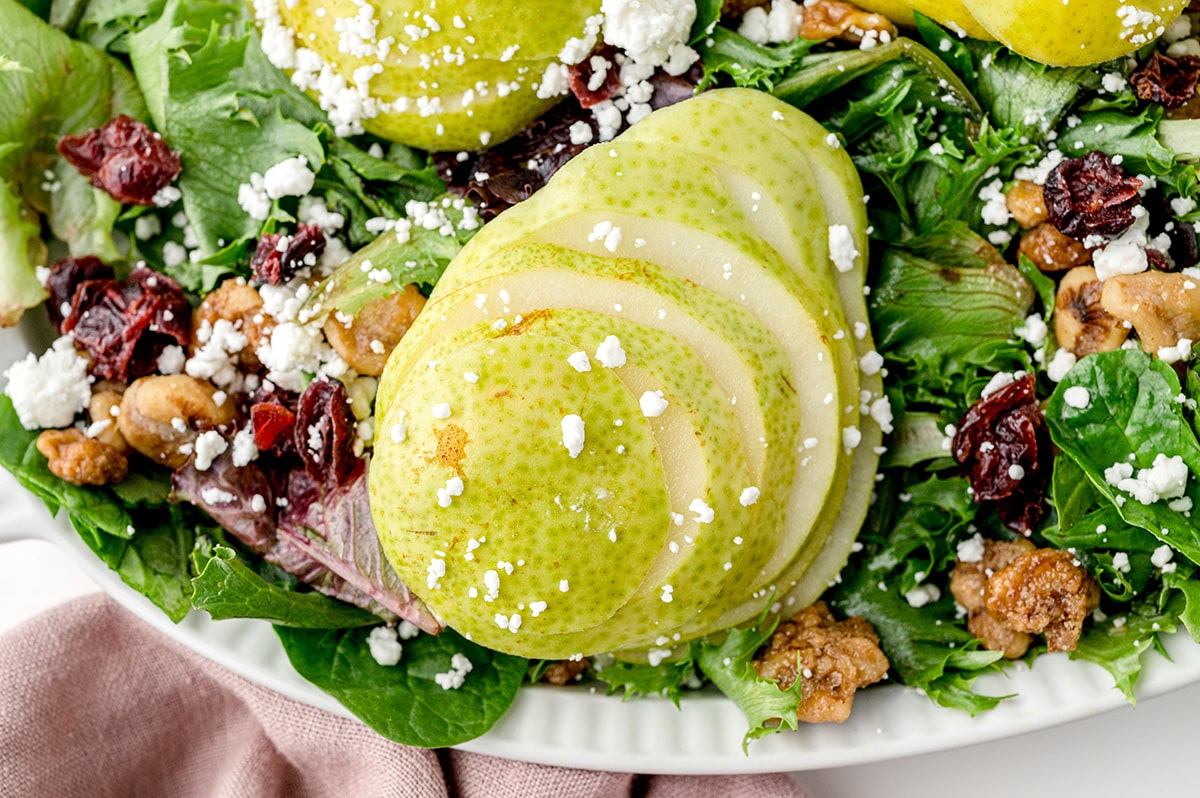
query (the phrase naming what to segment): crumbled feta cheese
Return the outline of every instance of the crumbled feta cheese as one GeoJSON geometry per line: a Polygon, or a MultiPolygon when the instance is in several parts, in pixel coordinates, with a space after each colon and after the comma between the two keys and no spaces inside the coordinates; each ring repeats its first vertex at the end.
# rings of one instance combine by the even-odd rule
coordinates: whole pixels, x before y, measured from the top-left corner
{"type": "Polygon", "coordinates": [[[303,155],[286,159],[270,167],[263,176],[263,189],[269,199],[274,200],[289,196],[305,196],[311,191],[315,181],[315,173],[308,168],[307,160],[303,155]]]}
{"type": "Polygon", "coordinates": [[[689,504],[689,511],[696,514],[693,519],[700,523],[705,524],[711,523],[715,517],[715,512],[709,505],[700,498],[696,498],[689,504]]]}
{"type": "Polygon", "coordinates": [[[633,61],[652,66],[672,67],[670,74],[682,74],[699,56],[691,51],[691,62],[678,72],[679,64],[673,62],[689,57],[678,52],[680,48],[688,49],[686,45],[697,11],[695,0],[602,0],[601,11],[604,16],[603,29],[604,41],[626,52],[633,61]]]}
{"type": "Polygon", "coordinates": [[[591,363],[585,351],[577,351],[568,357],[567,361],[569,365],[578,372],[587,372],[591,370],[591,363]]]}
{"type": "Polygon", "coordinates": [[[445,487],[437,489],[437,501],[439,507],[446,508],[451,505],[454,497],[462,496],[464,489],[464,483],[461,477],[457,476],[453,476],[445,482],[445,487]]]}
{"type": "Polygon", "coordinates": [[[919,608],[935,602],[941,597],[941,592],[939,588],[932,584],[923,584],[915,587],[906,593],[905,597],[910,606],[914,608],[919,608]]]}
{"type": "Polygon", "coordinates": [[[88,362],[75,351],[75,342],[63,335],[39,358],[31,352],[24,359],[12,364],[4,374],[9,381],[4,391],[11,400],[24,429],[54,428],[65,427],[75,420],[75,415],[85,408],[92,394],[91,379],[88,375],[88,362]]]}
{"type": "Polygon", "coordinates": [[[660,390],[656,391],[647,391],[643,393],[639,399],[639,404],[644,416],[648,418],[655,418],[661,416],[665,411],[668,406],[668,402],[663,396],[663,392],[660,390]]]}
{"type": "Polygon", "coordinates": [[[1077,362],[1077,358],[1071,350],[1063,349],[1057,349],[1046,369],[1048,378],[1054,382],[1061,382],[1077,362]]]}
{"type": "Polygon", "coordinates": [[[847,225],[835,224],[828,227],[828,245],[830,258],[837,270],[842,273],[846,273],[852,271],[860,254],[855,246],[852,234],[847,225]]]}
{"type": "Polygon", "coordinates": [[[1091,403],[1091,395],[1089,390],[1082,386],[1071,386],[1064,391],[1063,398],[1065,403],[1069,406],[1076,409],[1086,409],[1091,403]]]}
{"type": "Polygon", "coordinates": [[[617,368],[626,364],[626,354],[621,345],[619,338],[609,334],[597,348],[595,355],[597,361],[606,368],[617,368]]]}
{"type": "Polygon", "coordinates": [[[1173,559],[1174,553],[1172,547],[1168,544],[1163,544],[1154,550],[1151,556],[1151,563],[1157,568],[1162,568],[1168,564],[1173,559]]]}
{"type": "Polygon", "coordinates": [[[982,561],[985,550],[982,535],[977,532],[973,537],[959,542],[956,548],[956,555],[959,562],[976,563],[982,561]]]}
{"type": "Polygon", "coordinates": [[[199,435],[194,444],[195,459],[193,464],[197,471],[207,471],[214,460],[228,449],[228,443],[217,430],[208,430],[199,435]]]}
{"type": "Polygon", "coordinates": [[[398,639],[396,631],[386,626],[379,626],[372,629],[367,638],[367,642],[372,657],[380,666],[395,666],[401,659],[403,648],[398,639]]]}
{"type": "Polygon", "coordinates": [[[1182,497],[1186,488],[1189,471],[1187,466],[1179,455],[1168,457],[1160,452],[1155,457],[1151,467],[1147,469],[1139,469],[1135,477],[1133,466],[1127,462],[1119,461],[1103,471],[1107,484],[1127,493],[1143,505],[1150,505],[1162,499],[1170,499],[1182,497]]]}
{"type": "Polygon", "coordinates": [[[760,497],[761,493],[759,487],[751,486],[743,489],[739,497],[739,503],[743,506],[751,506],[755,504],[760,497]]]}
{"type": "Polygon", "coordinates": [[[583,449],[585,441],[585,427],[583,419],[578,414],[569,414],[561,420],[562,443],[572,458],[577,458],[583,449]]]}

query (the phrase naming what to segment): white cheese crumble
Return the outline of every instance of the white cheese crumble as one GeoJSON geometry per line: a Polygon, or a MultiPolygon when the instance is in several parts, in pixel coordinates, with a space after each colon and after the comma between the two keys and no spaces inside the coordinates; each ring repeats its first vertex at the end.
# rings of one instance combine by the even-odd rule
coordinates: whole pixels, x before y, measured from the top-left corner
{"type": "Polygon", "coordinates": [[[464,490],[464,483],[460,476],[454,476],[447,480],[444,487],[437,490],[437,501],[439,507],[446,508],[452,504],[454,498],[462,495],[464,490]]]}
{"type": "Polygon", "coordinates": [[[931,603],[936,602],[941,596],[941,592],[939,588],[932,584],[923,584],[915,587],[906,593],[905,597],[910,606],[914,608],[919,608],[931,603]]]}
{"type": "Polygon", "coordinates": [[[582,351],[578,351],[567,357],[567,362],[574,370],[581,373],[591,371],[591,364],[586,352],[582,351]]]}
{"type": "Polygon", "coordinates": [[[1064,349],[1058,349],[1046,367],[1048,378],[1054,382],[1061,382],[1077,362],[1077,357],[1070,350],[1064,349]]]}
{"type": "Polygon", "coordinates": [[[1154,550],[1151,556],[1151,563],[1157,568],[1161,569],[1173,560],[1174,552],[1172,548],[1169,544],[1163,544],[1154,550]]]}
{"type": "Polygon", "coordinates": [[[71,337],[60,337],[39,359],[32,353],[27,354],[26,358],[13,364],[5,373],[8,382],[4,391],[12,401],[22,426],[30,430],[42,428],[61,428],[70,425],[77,414],[86,407],[91,395],[91,380],[87,372],[88,362],[77,354],[71,337]]]}
{"type": "Polygon", "coordinates": [[[372,657],[380,666],[395,666],[401,659],[403,648],[394,629],[384,626],[379,626],[372,629],[367,638],[367,643],[372,657]]]}
{"type": "Polygon", "coordinates": [[[751,486],[743,489],[739,497],[739,503],[743,506],[751,506],[755,504],[760,497],[761,493],[758,487],[751,486]]]}
{"type": "Polygon", "coordinates": [[[690,504],[688,509],[695,514],[693,520],[703,524],[711,523],[715,517],[715,512],[709,505],[700,498],[695,498],[690,504]]]}
{"type": "Polygon", "coordinates": [[[431,414],[433,418],[441,420],[447,419],[453,414],[449,403],[443,402],[432,405],[431,414]]]}
{"type": "Polygon", "coordinates": [[[605,368],[616,368],[626,364],[626,354],[621,345],[619,338],[609,334],[597,348],[595,357],[605,368]]]}
{"type": "Polygon", "coordinates": [[[228,443],[218,431],[210,430],[200,434],[194,444],[195,459],[193,464],[197,471],[205,471],[209,469],[213,461],[228,449],[228,443]]]}
{"type": "Polygon", "coordinates": [[[460,653],[455,653],[451,659],[451,669],[444,673],[435,674],[434,680],[443,690],[460,689],[465,682],[465,676],[473,670],[473,665],[466,656],[460,653]]]}
{"type": "Polygon", "coordinates": [[[700,57],[686,45],[697,11],[695,0],[602,0],[601,11],[604,16],[603,29],[604,41],[626,52],[634,62],[648,66],[661,67],[671,75],[681,75],[700,57]]]}
{"type": "Polygon", "coordinates": [[[585,427],[583,419],[577,414],[569,414],[561,420],[562,443],[572,458],[577,458],[584,448],[585,440],[585,427]]]}
{"type": "Polygon", "coordinates": [[[981,562],[985,553],[985,548],[981,534],[976,533],[973,537],[959,542],[956,548],[956,554],[957,558],[960,562],[971,563],[981,562]]]}
{"type": "Polygon", "coordinates": [[[656,391],[647,391],[643,393],[639,399],[639,405],[644,416],[648,418],[655,418],[661,416],[665,411],[668,406],[668,402],[663,396],[663,392],[660,390],[656,391]]]}
{"type": "Polygon", "coordinates": [[[1181,456],[1177,455],[1169,457],[1159,452],[1155,457],[1151,467],[1147,469],[1139,469],[1135,476],[1133,466],[1127,462],[1118,461],[1104,471],[1104,476],[1107,484],[1127,493],[1143,505],[1150,505],[1162,499],[1174,499],[1184,495],[1189,471],[1181,456]]]}
{"type": "Polygon", "coordinates": [[[1081,409],[1087,408],[1091,403],[1091,395],[1089,390],[1082,386],[1073,386],[1064,391],[1063,398],[1066,404],[1072,408],[1081,409]]]}
{"type": "Polygon", "coordinates": [[[836,224],[828,226],[828,245],[830,258],[837,270],[842,273],[846,273],[852,271],[860,254],[855,246],[852,234],[846,225],[836,224]]]}

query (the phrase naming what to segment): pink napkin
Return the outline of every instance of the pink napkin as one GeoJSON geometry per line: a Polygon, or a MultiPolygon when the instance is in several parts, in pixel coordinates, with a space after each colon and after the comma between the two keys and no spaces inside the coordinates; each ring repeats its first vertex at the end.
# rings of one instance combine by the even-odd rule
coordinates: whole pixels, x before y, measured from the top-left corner
{"type": "Polygon", "coordinates": [[[140,621],[100,593],[66,603],[0,636],[0,793],[6,796],[204,798],[295,796],[461,798],[614,798],[637,795],[652,798],[700,798],[725,795],[741,798],[804,798],[804,793],[784,775],[721,777],[646,776],[576,770],[522,763],[457,751],[433,751],[404,747],[383,739],[360,724],[280,696],[198,656],[140,621]]]}

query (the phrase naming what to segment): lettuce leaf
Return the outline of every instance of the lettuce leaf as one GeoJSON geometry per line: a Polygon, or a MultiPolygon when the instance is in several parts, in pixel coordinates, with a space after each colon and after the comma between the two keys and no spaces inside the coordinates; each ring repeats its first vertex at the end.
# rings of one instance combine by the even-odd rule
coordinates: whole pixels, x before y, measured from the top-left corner
{"type": "Polygon", "coordinates": [[[121,112],[144,120],[147,111],[132,77],[117,61],[88,45],[71,40],[13,0],[0,0],[0,63],[7,65],[0,72],[0,147],[0,324],[13,324],[26,309],[38,305],[47,295],[35,275],[35,267],[44,263],[47,251],[41,239],[40,221],[43,217],[55,237],[66,243],[72,255],[96,255],[109,261],[121,258],[111,234],[121,206],[91,184],[55,152],[59,137],[99,127],[121,112]]]}

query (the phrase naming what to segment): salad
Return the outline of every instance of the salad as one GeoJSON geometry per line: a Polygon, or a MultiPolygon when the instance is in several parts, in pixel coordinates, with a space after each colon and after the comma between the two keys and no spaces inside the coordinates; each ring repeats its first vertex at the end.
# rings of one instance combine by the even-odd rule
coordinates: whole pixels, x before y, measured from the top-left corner
{"type": "Polygon", "coordinates": [[[0,403],[0,463],[70,523],[101,560],[178,622],[191,611],[271,621],[294,668],[387,738],[418,746],[448,746],[485,734],[529,682],[597,684],[611,693],[670,697],[714,685],[747,714],[746,741],[808,722],[845,720],[857,690],[886,678],[920,690],[939,706],[979,714],[1005,699],[973,690],[977,678],[1051,651],[1102,665],[1131,701],[1143,661],[1181,626],[1200,641],[1197,397],[1192,345],[1200,336],[1198,206],[1200,19],[1181,4],[1086,4],[1070,37],[1013,25],[1024,3],[955,3],[935,21],[908,2],[620,0],[574,4],[412,3],[184,0],[0,2],[0,318],[48,332],[46,348],[11,367],[0,403]]]}

